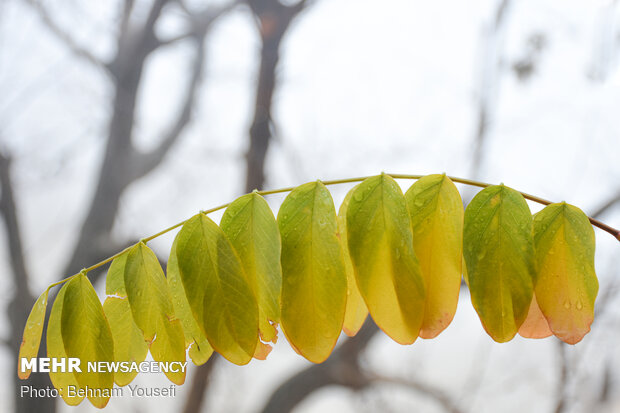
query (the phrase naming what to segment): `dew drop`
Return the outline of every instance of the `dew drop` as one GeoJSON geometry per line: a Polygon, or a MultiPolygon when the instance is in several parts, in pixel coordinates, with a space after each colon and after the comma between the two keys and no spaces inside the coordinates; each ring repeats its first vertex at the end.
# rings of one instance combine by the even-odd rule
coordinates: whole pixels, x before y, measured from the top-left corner
{"type": "Polygon", "coordinates": [[[395,255],[396,259],[400,259],[401,255],[400,248],[396,248],[395,251],[395,255]]]}
{"type": "Polygon", "coordinates": [[[422,207],[423,205],[423,200],[419,198],[417,198],[416,200],[415,198],[414,205],[417,207],[422,207]]]}
{"type": "Polygon", "coordinates": [[[569,300],[566,300],[564,303],[564,307],[567,309],[570,309],[571,308],[571,304],[569,300]]]}
{"type": "Polygon", "coordinates": [[[363,196],[359,191],[354,194],[354,199],[359,202],[363,200],[363,196]]]}
{"type": "Polygon", "coordinates": [[[576,304],[576,309],[578,310],[582,310],[583,306],[582,302],[581,301],[577,301],[576,304]]]}

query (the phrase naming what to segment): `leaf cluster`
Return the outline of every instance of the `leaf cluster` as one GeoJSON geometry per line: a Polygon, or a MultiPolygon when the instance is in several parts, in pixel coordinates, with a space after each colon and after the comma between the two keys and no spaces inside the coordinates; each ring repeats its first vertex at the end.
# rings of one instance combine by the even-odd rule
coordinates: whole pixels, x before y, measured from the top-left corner
{"type": "MultiPolygon", "coordinates": [[[[184,222],[173,243],[165,274],[154,253],[143,241],[118,254],[109,267],[103,306],[84,271],[65,282],[54,301],[48,323],[47,339],[48,357],[76,357],[86,361],[145,361],[148,351],[157,362],[186,361],[186,354],[197,366],[206,362],[215,350],[232,363],[246,365],[252,358],[265,359],[278,337],[278,325],[295,351],[316,364],[329,357],[342,331],[354,337],[369,314],[380,328],[397,343],[411,344],[419,337],[430,339],[441,333],[454,318],[463,274],[474,306],[487,333],[497,342],[510,341],[516,334],[537,339],[553,334],[570,345],[578,342],[590,331],[598,285],[594,267],[594,232],[588,217],[578,208],[564,203],[550,204],[533,216],[522,194],[502,184],[485,187],[464,210],[460,194],[451,179],[444,174],[423,176],[404,193],[391,175],[383,174],[365,179],[350,190],[337,212],[328,188],[320,180],[291,189],[275,217],[266,200],[256,191],[242,196],[227,206],[219,226],[203,211],[184,222]]],[[[129,384],[137,372],[49,373],[55,387],[108,388],[129,384]]],[[[25,328],[19,359],[37,357],[44,322],[49,287],[35,303],[25,328]]],[[[186,373],[170,372],[165,375],[175,384],[183,384],[186,373]]],[[[108,403],[108,397],[88,397],[93,405],[102,408],[108,403]]],[[[70,405],[80,404],[82,397],[68,397],[65,390],[62,397],[70,405]]],[[[30,371],[18,371],[20,378],[28,378],[30,371]]]]}

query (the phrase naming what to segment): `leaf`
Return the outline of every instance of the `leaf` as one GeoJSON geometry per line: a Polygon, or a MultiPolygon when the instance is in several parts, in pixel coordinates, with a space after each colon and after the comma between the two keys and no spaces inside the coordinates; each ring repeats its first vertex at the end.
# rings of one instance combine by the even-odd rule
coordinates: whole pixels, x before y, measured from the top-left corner
{"type": "Polygon", "coordinates": [[[67,357],[80,359],[82,372],[74,374],[80,388],[101,390],[101,396],[95,392],[87,392],[88,399],[95,407],[102,408],[106,406],[109,400],[110,394],[105,395],[106,391],[110,393],[114,383],[114,373],[107,371],[90,371],[87,367],[88,362],[112,362],[114,358],[114,345],[112,334],[98,297],[88,278],[82,273],[67,282],[66,289],[64,294],[61,321],[61,332],[67,357]]]}
{"type": "Polygon", "coordinates": [[[338,215],[338,223],[341,245],[343,250],[347,280],[347,299],[343,327],[343,331],[350,337],[355,336],[362,326],[368,315],[368,310],[358,289],[352,262],[350,257],[347,239],[346,220],[347,208],[354,191],[358,188],[357,184],[346,195],[340,207],[338,215]]]}
{"type": "Polygon", "coordinates": [[[198,214],[186,221],[179,233],[176,247],[180,275],[192,312],[201,325],[211,346],[229,361],[241,365],[248,363],[254,354],[258,340],[258,309],[255,297],[249,284],[238,256],[222,230],[209,218],[202,214],[198,214]]]}
{"type": "Polygon", "coordinates": [[[347,286],[343,254],[338,236],[337,220],[333,201],[328,190],[320,181],[303,184],[294,189],[283,202],[278,214],[278,222],[282,239],[282,269],[283,279],[281,301],[281,321],[283,330],[289,342],[302,356],[315,363],[320,363],[328,357],[335,345],[342,329],[346,304],[347,286]]]}
{"type": "MultiPolygon", "coordinates": [[[[48,323],[46,341],[48,358],[64,359],[68,358],[65,348],[61,331],[61,323],[64,304],[64,299],[69,283],[65,283],[59,291],[53,304],[48,323]]],[[[80,404],[85,397],[73,392],[74,396],[69,393],[69,388],[78,389],[80,388],[74,372],[67,371],[63,372],[50,370],[49,376],[52,383],[63,399],[68,405],[75,406],[80,404]]]]}
{"type": "MultiPolygon", "coordinates": [[[[160,362],[186,362],[184,335],[180,321],[175,317],[169,289],[163,271],[155,254],[145,243],[141,242],[131,248],[128,252],[125,266],[124,277],[125,288],[135,324],[142,330],[144,339],[149,343],[149,349],[154,360],[160,362]]],[[[185,371],[170,371],[163,373],[175,384],[183,384],[185,377],[185,371]]]]}
{"type": "Polygon", "coordinates": [[[21,379],[27,379],[31,373],[31,369],[21,370],[21,358],[29,359],[36,358],[39,350],[45,317],[49,289],[46,289],[38,298],[34,304],[29,315],[24,329],[23,338],[20,347],[18,358],[18,377],[21,379]]]}
{"type": "Polygon", "coordinates": [[[222,217],[220,226],[237,252],[249,283],[257,300],[259,315],[259,330],[262,341],[277,341],[277,330],[274,325],[280,321],[280,296],[282,280],[282,273],[280,261],[281,245],[279,230],[277,223],[269,206],[262,196],[254,192],[240,197],[228,206],[222,217]]]}
{"type": "MultiPolygon", "coordinates": [[[[124,278],[125,266],[128,254],[124,253],[112,261],[106,277],[106,292],[108,296],[104,302],[103,309],[109,323],[114,343],[114,362],[134,362],[139,363],[145,360],[148,350],[148,346],[142,332],[134,322],[124,285],[124,278]]],[[[123,372],[119,370],[114,375],[114,381],[119,386],[124,386],[130,383],[137,375],[138,371],[123,372]]]]}
{"type": "Polygon", "coordinates": [[[416,340],[422,321],[425,296],[424,282],[420,272],[420,267],[413,249],[411,223],[405,199],[399,186],[390,176],[383,174],[364,180],[354,192],[348,206],[347,217],[348,246],[356,276],[357,284],[371,315],[379,327],[389,336],[397,342],[403,344],[411,344],[416,340]]]}
{"type": "Polygon", "coordinates": [[[536,260],[538,271],[536,287],[536,294],[540,308],[549,323],[549,327],[557,337],[569,344],[577,344],[589,331],[594,315],[594,305],[598,290],[598,281],[595,273],[594,264],[595,238],[593,229],[587,217],[579,208],[562,202],[547,206],[534,216],[534,239],[536,250],[536,260]]]}
{"type": "Polygon", "coordinates": [[[171,294],[174,307],[175,313],[181,322],[185,337],[185,344],[189,349],[188,353],[194,364],[199,365],[205,364],[214,352],[201,328],[194,317],[190,307],[180,277],[176,249],[178,233],[173,242],[167,266],[167,279],[171,294]]]}
{"type": "Polygon", "coordinates": [[[497,342],[505,342],[512,339],[526,318],[533,296],[533,278],[535,274],[533,241],[532,236],[532,218],[529,208],[522,195],[516,191],[503,185],[488,186],[475,196],[465,210],[464,227],[464,256],[467,267],[467,279],[473,305],[476,310],[487,333],[497,342]]]}
{"type": "Polygon", "coordinates": [[[534,294],[530,306],[526,320],[523,322],[518,331],[519,335],[526,338],[539,339],[548,337],[553,334],[549,327],[548,323],[540,309],[536,299],[536,294],[534,294]]]}
{"type": "Polygon", "coordinates": [[[413,248],[420,264],[421,273],[426,285],[426,297],[423,320],[419,335],[427,339],[434,338],[450,324],[456,311],[460,289],[462,269],[462,246],[464,210],[461,197],[456,187],[446,175],[435,174],[420,178],[405,194],[412,224],[413,236],[413,248]]]}

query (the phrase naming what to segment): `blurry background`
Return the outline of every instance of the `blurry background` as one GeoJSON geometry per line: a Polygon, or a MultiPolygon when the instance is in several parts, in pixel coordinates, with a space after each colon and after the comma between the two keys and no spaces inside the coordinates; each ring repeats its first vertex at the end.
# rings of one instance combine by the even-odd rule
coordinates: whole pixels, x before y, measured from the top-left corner
{"type": "MultiPolygon", "coordinates": [[[[33,301],[48,284],[103,259],[136,240],[255,188],[275,188],[320,179],[342,178],[386,172],[421,174],[442,172],[507,185],[554,201],[567,200],[612,225],[620,225],[620,10],[616,0],[474,0],[470,2],[402,0],[247,0],[243,1],[131,0],[88,2],[73,0],[5,0],[0,3],[0,213],[2,217],[0,297],[0,412],[95,411],[86,401],[71,409],[58,400],[20,398],[15,364],[23,327],[33,301]]],[[[593,331],[577,346],[562,345],[554,338],[495,344],[483,331],[464,288],[453,324],[437,338],[402,347],[367,326],[355,340],[344,339],[329,361],[314,367],[292,351],[282,337],[269,358],[240,368],[215,357],[202,368],[193,367],[175,399],[112,398],[106,410],[112,412],[281,412],[285,411],[400,412],[620,412],[620,298],[618,294],[620,251],[616,239],[597,230],[597,270],[601,283],[593,331]]],[[[140,374],[135,382],[144,386],[167,385],[164,375],[140,374]]],[[[173,234],[151,243],[165,261],[173,234]]],[[[38,386],[49,385],[46,374],[33,374],[29,382],[38,386]]],[[[337,205],[349,187],[331,187],[337,205]]],[[[90,274],[103,298],[102,274],[90,274]]],[[[268,199],[276,210],[283,197],[273,196],[268,199]]],[[[475,191],[461,187],[466,202],[475,191]]]]}

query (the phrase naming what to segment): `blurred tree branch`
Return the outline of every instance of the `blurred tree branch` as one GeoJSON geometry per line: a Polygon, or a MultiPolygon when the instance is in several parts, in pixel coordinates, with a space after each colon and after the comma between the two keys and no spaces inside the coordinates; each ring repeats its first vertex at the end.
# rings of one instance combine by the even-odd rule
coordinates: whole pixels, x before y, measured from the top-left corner
{"type": "MultiPolygon", "coordinates": [[[[63,275],[75,274],[86,263],[97,262],[122,248],[124,244],[113,241],[112,231],[121,196],[129,185],[157,168],[191,121],[191,115],[202,80],[202,74],[205,63],[205,47],[206,37],[215,20],[236,6],[237,2],[206,8],[199,12],[188,15],[188,29],[177,39],[159,40],[155,32],[156,24],[165,9],[179,4],[171,0],[155,0],[142,20],[135,16],[134,0],[126,0],[123,5],[116,40],[117,47],[115,54],[109,63],[105,63],[79,44],[53,19],[45,8],[36,0],[25,0],[41,18],[42,23],[78,57],[82,58],[105,70],[109,77],[113,89],[112,114],[109,121],[105,149],[95,189],[75,246],[66,264],[63,275]],[[178,113],[168,130],[163,133],[158,146],[154,150],[144,153],[138,151],[133,143],[138,93],[147,59],[153,52],[174,42],[182,40],[192,42],[194,52],[189,77],[178,113]]],[[[11,337],[15,337],[12,352],[16,361],[19,348],[19,339],[29,311],[34,301],[28,290],[27,279],[10,183],[8,158],[3,156],[0,163],[0,171],[2,175],[2,214],[5,219],[11,254],[16,259],[13,264],[16,292],[10,314],[12,318],[11,337]]],[[[16,398],[16,412],[55,412],[55,400],[48,398],[16,398]]],[[[94,284],[103,272],[95,272],[91,277],[94,284]]],[[[31,375],[33,379],[48,379],[46,375],[31,375]]],[[[46,382],[35,384],[38,389],[50,383],[46,382]]],[[[40,350],[45,353],[45,339],[40,350]]],[[[17,387],[14,394],[20,395],[17,387]]]]}
{"type": "MultiPolygon", "coordinates": [[[[21,342],[21,334],[31,307],[35,300],[29,289],[29,278],[24,255],[23,246],[11,174],[11,159],[9,154],[0,150],[0,183],[2,192],[0,199],[0,214],[4,222],[11,267],[12,278],[15,288],[8,307],[8,316],[10,324],[10,339],[5,341],[13,354],[12,363],[15,372],[17,368],[17,358],[21,342]]],[[[48,411],[50,406],[54,406],[54,400],[47,398],[21,398],[18,392],[16,388],[14,394],[15,412],[43,412],[48,411]]],[[[51,385],[48,375],[34,374],[27,380],[22,382],[22,384],[40,388],[51,385]]]]}
{"type": "Polygon", "coordinates": [[[70,34],[63,29],[51,16],[47,9],[37,0],[25,0],[26,3],[30,5],[40,18],[45,27],[53,33],[72,53],[90,63],[94,66],[105,71],[109,74],[109,67],[98,57],[77,43],[70,34]]]}
{"type": "Polygon", "coordinates": [[[276,75],[280,54],[280,46],[292,21],[308,6],[309,2],[303,0],[291,5],[285,5],[276,0],[246,0],[254,16],[261,41],[260,63],[257,81],[253,121],[249,130],[250,144],[246,155],[247,169],[245,192],[250,192],[255,189],[261,189],[265,181],[264,170],[264,165],[267,152],[272,135],[271,130],[273,96],[276,85],[276,75]]]}
{"type": "Polygon", "coordinates": [[[475,179],[479,177],[480,172],[486,148],[485,147],[488,135],[489,124],[491,120],[492,115],[491,111],[494,104],[494,95],[497,95],[499,72],[501,65],[501,61],[502,35],[511,1],[512,0],[499,0],[494,13],[493,23],[484,30],[482,42],[482,49],[481,66],[479,80],[477,110],[476,130],[474,138],[473,152],[473,156],[470,176],[475,179]]]}

